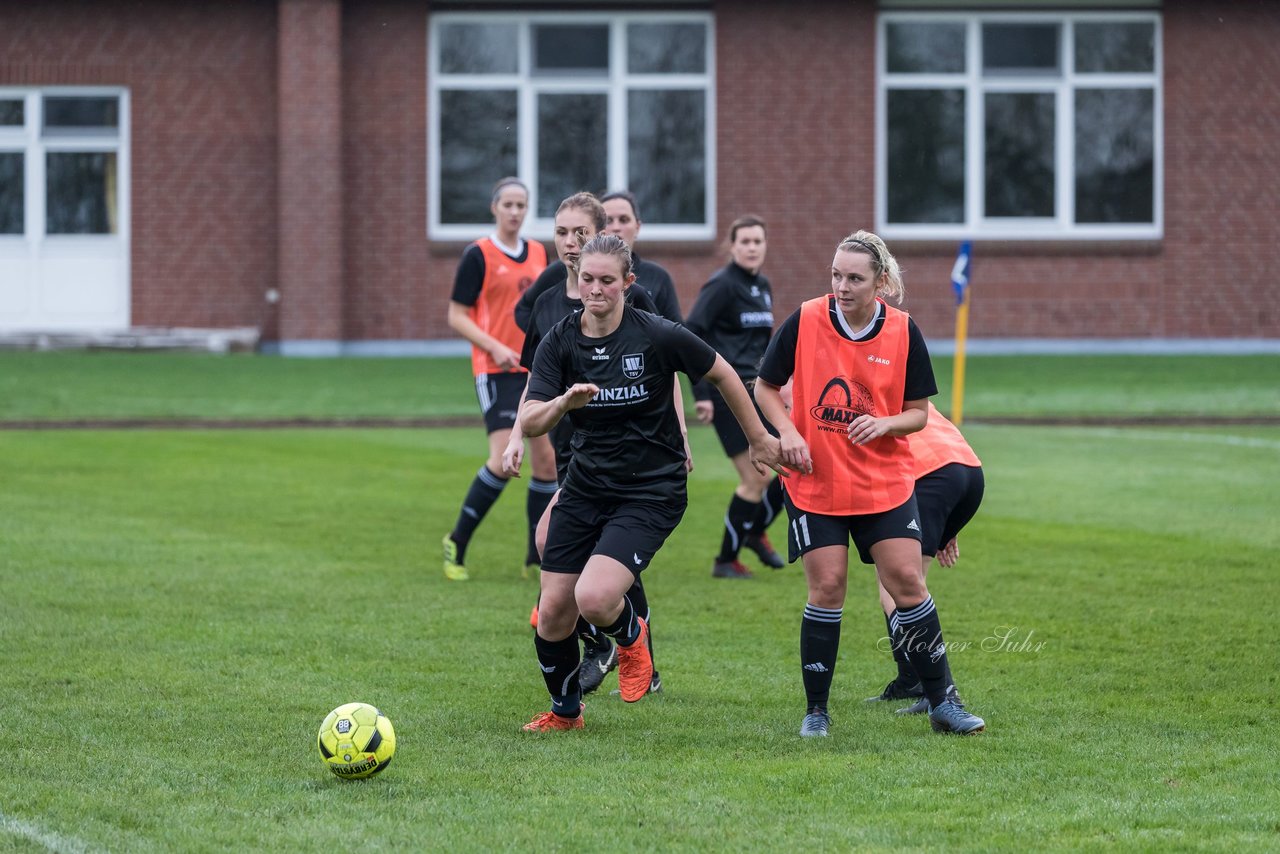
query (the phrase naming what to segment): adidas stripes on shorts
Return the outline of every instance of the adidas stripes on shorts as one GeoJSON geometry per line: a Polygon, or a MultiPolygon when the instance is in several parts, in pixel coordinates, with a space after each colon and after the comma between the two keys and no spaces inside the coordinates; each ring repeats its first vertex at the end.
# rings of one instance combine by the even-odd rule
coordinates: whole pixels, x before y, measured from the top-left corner
{"type": "Polygon", "coordinates": [[[515,423],[520,396],[524,389],[529,374],[522,372],[515,372],[479,374],[475,378],[476,393],[483,415],[487,433],[492,433],[502,429],[511,429],[515,423]]]}
{"type": "Polygon", "coordinates": [[[851,538],[863,564],[875,564],[870,552],[871,547],[882,540],[898,538],[921,540],[920,523],[915,494],[898,507],[879,513],[860,515],[836,516],[819,514],[801,510],[795,506],[784,489],[784,501],[789,519],[788,533],[789,561],[793,562],[806,553],[819,548],[838,545],[848,547],[851,538]]]}

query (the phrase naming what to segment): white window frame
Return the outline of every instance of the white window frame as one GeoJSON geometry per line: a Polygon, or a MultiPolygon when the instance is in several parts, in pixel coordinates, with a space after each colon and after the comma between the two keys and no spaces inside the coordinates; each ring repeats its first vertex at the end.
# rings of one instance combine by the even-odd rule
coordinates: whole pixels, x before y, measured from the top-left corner
{"type": "Polygon", "coordinates": [[[530,186],[530,209],[522,232],[532,239],[547,240],[553,236],[553,218],[537,216],[537,95],[547,92],[603,93],[608,96],[607,152],[607,187],[589,189],[614,190],[628,187],[627,91],[632,88],[689,89],[706,92],[704,155],[706,165],[704,222],[696,224],[668,224],[644,221],[645,240],[704,241],[716,237],[715,88],[714,15],[700,12],[602,13],[550,13],[523,14],[499,13],[439,13],[430,15],[428,31],[427,177],[428,237],[434,240],[471,240],[492,232],[493,222],[466,224],[441,223],[440,196],[440,92],[444,89],[514,89],[517,93],[517,174],[530,186]],[[633,74],[626,71],[625,26],[636,23],[703,23],[706,34],[706,71],[700,74],[633,74]],[[531,75],[533,24],[561,24],[607,24],[609,28],[609,71],[606,77],[531,75]],[[517,73],[480,75],[442,74],[439,70],[439,28],[448,23],[500,23],[518,26],[517,73]]]}
{"type": "Polygon", "coordinates": [[[7,100],[20,99],[24,101],[24,125],[20,127],[0,127],[0,151],[25,153],[24,212],[24,234],[0,235],[0,242],[26,241],[34,247],[45,241],[87,241],[120,240],[128,242],[130,220],[129,91],[118,87],[51,86],[38,88],[0,87],[0,97],[7,100]],[[117,171],[116,204],[117,232],[105,234],[46,234],[46,154],[60,152],[109,152],[115,154],[117,171]],[[45,137],[42,133],[44,120],[43,101],[44,97],[115,97],[118,104],[118,126],[115,134],[75,133],[45,137]]]}
{"type": "Polygon", "coordinates": [[[876,229],[888,239],[1121,240],[1161,239],[1163,235],[1163,84],[1162,19],[1159,13],[892,13],[880,14],[877,31],[876,146],[876,229]],[[1134,224],[1075,224],[1075,200],[1074,91],[1083,88],[1152,88],[1153,94],[1153,222],[1134,224]],[[962,89],[965,93],[965,221],[961,223],[888,223],[888,154],[887,91],[906,88],[929,89],[962,89]],[[985,149],[983,101],[985,94],[996,92],[1042,92],[1055,94],[1055,212],[1052,217],[1036,218],[983,217],[985,149]],[[1025,74],[1014,77],[982,77],[982,25],[990,23],[1060,23],[1061,72],[1058,76],[1025,74]],[[966,24],[966,70],[962,73],[888,73],[887,68],[887,28],[890,22],[959,23],[966,24]],[[1152,72],[1130,73],[1101,72],[1077,73],[1074,68],[1074,23],[1150,23],[1154,26],[1155,58],[1152,72]]]}

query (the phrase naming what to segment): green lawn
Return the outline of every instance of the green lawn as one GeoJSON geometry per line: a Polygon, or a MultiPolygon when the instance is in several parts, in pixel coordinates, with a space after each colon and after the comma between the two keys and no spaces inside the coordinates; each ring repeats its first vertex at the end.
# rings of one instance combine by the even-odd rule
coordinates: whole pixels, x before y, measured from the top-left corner
{"type": "MultiPolygon", "coordinates": [[[[245,355],[226,356],[138,353],[0,352],[0,421],[84,418],[346,419],[359,418],[405,419],[477,417],[469,364],[465,359],[291,359],[245,355]]],[[[1078,356],[986,356],[967,359],[965,414],[967,421],[1004,417],[1157,416],[1199,417],[1280,416],[1280,356],[1078,356]]],[[[941,390],[936,402],[944,412],[951,410],[952,362],[940,356],[933,361],[941,390]]]]}
{"type": "MultiPolygon", "coordinates": [[[[1276,413],[1276,359],[1168,359],[971,361],[968,435],[986,464],[988,498],[963,538],[960,566],[931,575],[959,684],[989,731],[973,738],[935,736],[925,723],[864,702],[892,675],[869,569],[854,569],[833,696],[833,737],[815,744],[795,735],[804,711],[796,639],[806,591],[797,566],[743,583],[712,580],[708,572],[732,478],[709,430],[695,428],[690,512],[646,575],[665,692],[629,707],[606,693],[589,697],[585,732],[529,738],[518,727],[547,703],[526,623],[536,584],[521,579],[524,486],[509,487],[470,551],[471,582],[445,582],[437,550],[485,448],[480,430],[0,431],[0,644],[6,774],[0,777],[0,850],[130,851],[527,850],[1274,850],[1280,827],[1275,553],[1280,546],[1280,428],[1054,428],[983,425],[977,416],[1065,412],[1276,413]],[[321,766],[314,733],[328,709],[354,699],[378,704],[395,722],[400,747],[391,769],[368,782],[339,781],[321,766]]],[[[471,412],[471,393],[462,362],[2,354],[0,417],[408,417],[471,412]]]]}

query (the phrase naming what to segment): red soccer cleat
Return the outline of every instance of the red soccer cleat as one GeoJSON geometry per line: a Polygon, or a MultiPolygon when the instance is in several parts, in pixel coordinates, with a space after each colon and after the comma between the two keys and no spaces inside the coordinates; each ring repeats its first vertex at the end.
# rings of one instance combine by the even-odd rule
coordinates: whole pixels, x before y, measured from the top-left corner
{"type": "Polygon", "coordinates": [[[581,729],[585,726],[581,713],[575,718],[566,718],[549,711],[538,714],[527,724],[522,727],[523,732],[539,732],[562,731],[581,729]]]}
{"type": "Polygon", "coordinates": [[[621,698],[626,702],[633,703],[644,697],[649,691],[653,674],[653,661],[648,646],[649,631],[644,619],[636,617],[640,630],[635,641],[629,646],[617,645],[619,686],[621,698]]]}

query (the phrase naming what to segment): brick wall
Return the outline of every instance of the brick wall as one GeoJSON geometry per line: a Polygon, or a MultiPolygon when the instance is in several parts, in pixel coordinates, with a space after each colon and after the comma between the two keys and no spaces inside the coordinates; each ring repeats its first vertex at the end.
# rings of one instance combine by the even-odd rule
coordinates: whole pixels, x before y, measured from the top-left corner
{"type": "MultiPolygon", "coordinates": [[[[453,337],[443,317],[461,244],[429,244],[426,238],[426,49],[428,4],[414,0],[240,0],[236,2],[47,0],[41,3],[0,5],[0,85],[98,84],[127,86],[132,93],[133,321],[140,324],[257,325],[270,319],[262,294],[289,268],[304,280],[308,263],[338,265],[340,272],[319,279],[312,314],[303,316],[293,293],[279,307],[286,337],[410,340],[453,337]],[[327,46],[340,68],[341,162],[327,167],[340,186],[305,197],[342,211],[302,210],[301,224],[281,224],[280,187],[306,188],[305,167],[286,181],[278,148],[282,19],[290,7],[300,14],[339,12],[337,44],[327,46]],[[295,242],[313,216],[341,246],[295,242]],[[297,256],[282,258],[280,246],[300,246],[297,256]]],[[[1280,337],[1280,313],[1272,280],[1280,266],[1276,200],[1280,193],[1280,18],[1262,2],[1165,4],[1165,239],[1151,242],[980,242],[976,245],[971,337],[1280,337]]],[[[874,7],[831,0],[716,0],[718,229],[746,211],[769,221],[770,253],[764,272],[775,282],[779,317],[827,287],[826,267],[839,236],[874,222],[874,7]]],[[[897,241],[893,247],[907,272],[908,306],[929,337],[950,338],[954,314],[948,282],[955,245],[897,241]]],[[[678,245],[644,242],[642,254],[671,268],[687,311],[704,279],[728,257],[723,240],[678,245]]]]}
{"type": "Polygon", "coordinates": [[[276,3],[272,0],[230,3],[153,0],[119,3],[108,0],[43,0],[37,3],[0,3],[0,86],[105,85],[128,87],[131,93],[132,235],[132,319],[135,324],[224,326],[260,324],[264,315],[263,292],[276,281],[276,3]]]}
{"type": "Polygon", "coordinates": [[[1280,336],[1280,163],[1280,9],[1274,3],[1256,1],[1218,3],[1170,2],[1165,15],[1166,217],[1163,266],[1157,291],[1165,334],[1176,337],[1280,336]]]}
{"type": "MultiPolygon", "coordinates": [[[[1280,263],[1280,83],[1280,14],[1257,1],[1236,3],[1168,2],[1164,10],[1165,239],[1151,242],[977,242],[969,335],[980,337],[1280,337],[1280,304],[1273,281],[1280,263]]],[[[736,214],[751,209],[770,221],[770,251],[765,271],[775,285],[780,316],[826,287],[825,269],[839,235],[874,223],[874,14],[866,4],[800,3],[776,4],[762,1],[717,3],[719,222],[726,225],[736,214]]],[[[950,338],[954,330],[954,308],[948,280],[956,249],[954,243],[895,242],[892,246],[906,272],[908,307],[928,336],[950,338]]],[[[704,278],[713,258],[671,258],[689,305],[691,282],[704,278]]]]}
{"type": "Polygon", "coordinates": [[[344,339],[343,220],[341,10],[340,0],[281,0],[279,7],[278,79],[279,83],[279,152],[278,156],[280,335],[283,340],[317,339],[335,341],[344,339]]]}
{"type": "Polygon", "coordinates": [[[350,339],[413,339],[455,337],[443,322],[455,264],[462,248],[432,255],[426,237],[426,63],[427,15],[422,2],[346,3],[343,22],[344,108],[347,132],[344,141],[346,209],[345,213],[347,334],[350,339]]]}

